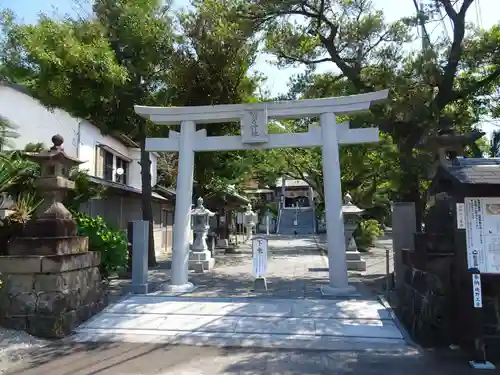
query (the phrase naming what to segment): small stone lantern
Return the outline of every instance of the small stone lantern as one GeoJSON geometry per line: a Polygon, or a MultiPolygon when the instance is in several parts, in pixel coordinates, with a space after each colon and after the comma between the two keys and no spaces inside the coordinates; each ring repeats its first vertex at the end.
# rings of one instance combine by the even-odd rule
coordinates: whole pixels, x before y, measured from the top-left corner
{"type": "Polygon", "coordinates": [[[252,211],[252,207],[250,203],[247,206],[246,210],[243,217],[243,223],[246,230],[247,237],[246,240],[248,241],[252,239],[253,229],[256,225],[258,218],[257,219],[257,214],[252,211]]]}
{"type": "Polygon", "coordinates": [[[36,183],[39,193],[43,198],[43,202],[38,208],[34,219],[29,220],[24,228],[22,236],[14,240],[9,247],[9,255],[22,255],[26,254],[37,255],[67,254],[78,252],[86,252],[88,248],[88,237],[77,236],[78,230],[77,225],[68,209],[62,203],[66,193],[75,188],[75,183],[69,179],[70,170],[83,162],[66,154],[62,146],[64,139],[59,135],[54,135],[52,139],[53,145],[49,150],[38,153],[26,153],[27,157],[41,166],[41,175],[36,183]],[[44,239],[41,243],[40,238],[44,239]]]}
{"type": "Polygon", "coordinates": [[[203,198],[199,197],[197,200],[197,207],[191,211],[193,226],[195,237],[190,253],[189,260],[190,268],[199,271],[209,270],[209,269],[213,268],[215,260],[212,257],[206,242],[208,231],[210,227],[210,218],[216,214],[207,209],[203,205],[203,198]]]}
{"type": "Polygon", "coordinates": [[[348,191],[344,197],[344,204],[342,208],[344,223],[344,232],[346,247],[346,258],[348,270],[366,271],[366,261],[362,260],[355,241],[353,234],[357,228],[361,219],[361,216],[364,211],[352,203],[352,197],[348,191]]]}

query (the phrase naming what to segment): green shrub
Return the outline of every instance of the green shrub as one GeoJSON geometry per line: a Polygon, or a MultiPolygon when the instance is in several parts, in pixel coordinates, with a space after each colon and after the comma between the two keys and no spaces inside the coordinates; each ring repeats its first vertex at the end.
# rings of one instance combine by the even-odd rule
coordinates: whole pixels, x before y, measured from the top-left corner
{"type": "Polygon", "coordinates": [[[371,219],[367,220],[362,220],[358,228],[355,233],[356,242],[360,250],[365,250],[374,245],[376,239],[384,234],[383,233],[381,226],[377,220],[371,219]]]}
{"type": "Polygon", "coordinates": [[[89,237],[89,250],[94,251],[99,251],[101,254],[101,272],[103,277],[107,277],[112,273],[117,271],[127,266],[128,254],[128,243],[127,238],[124,232],[110,228],[101,216],[93,217],[89,217],[86,213],[73,213],[74,218],[77,222],[80,235],[89,237]]]}

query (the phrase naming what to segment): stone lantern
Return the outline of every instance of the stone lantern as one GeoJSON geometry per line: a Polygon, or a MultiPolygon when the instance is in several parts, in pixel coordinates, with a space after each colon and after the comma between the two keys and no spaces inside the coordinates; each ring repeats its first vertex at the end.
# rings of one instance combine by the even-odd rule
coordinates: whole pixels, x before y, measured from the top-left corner
{"type": "Polygon", "coordinates": [[[246,232],[247,237],[246,240],[248,241],[252,239],[253,229],[255,228],[258,218],[257,219],[257,214],[252,211],[252,207],[250,203],[247,206],[246,210],[243,217],[243,222],[246,232]]]}
{"type": "Polygon", "coordinates": [[[52,137],[53,146],[46,152],[26,154],[31,159],[41,165],[41,176],[36,185],[44,200],[35,217],[27,222],[20,236],[12,239],[8,246],[8,256],[0,256],[0,272],[5,279],[10,281],[0,288],[0,299],[9,298],[10,304],[0,306],[0,319],[4,326],[24,330],[35,336],[50,338],[60,338],[66,336],[78,325],[104,307],[102,283],[99,270],[100,262],[100,252],[88,251],[88,237],[79,236],[77,224],[61,201],[68,190],[74,189],[74,182],[69,180],[69,172],[72,167],[79,165],[80,161],[67,155],[62,148],[63,138],[59,134],[52,137]]]}
{"type": "Polygon", "coordinates": [[[28,221],[21,237],[14,240],[9,249],[9,255],[21,255],[25,254],[38,255],[67,254],[77,252],[86,252],[88,248],[88,238],[77,235],[78,229],[77,225],[68,209],[62,203],[66,193],[75,188],[75,183],[69,179],[70,170],[83,162],[66,154],[62,146],[64,140],[60,135],[56,135],[52,137],[53,146],[47,151],[36,153],[26,153],[27,157],[41,166],[41,176],[36,182],[38,190],[43,199],[43,203],[38,208],[34,219],[28,221]]]}
{"type": "Polygon", "coordinates": [[[344,198],[344,204],[342,208],[344,223],[344,232],[346,247],[346,261],[348,270],[366,271],[366,261],[362,259],[357,247],[353,234],[357,228],[361,219],[361,216],[364,211],[353,204],[351,195],[347,192],[344,198]]]}
{"type": "Polygon", "coordinates": [[[197,200],[197,206],[191,212],[193,225],[193,229],[195,236],[189,257],[190,268],[199,271],[209,270],[213,268],[215,260],[211,255],[206,242],[208,231],[210,227],[210,218],[216,214],[207,209],[203,205],[203,198],[199,197],[197,200]]]}

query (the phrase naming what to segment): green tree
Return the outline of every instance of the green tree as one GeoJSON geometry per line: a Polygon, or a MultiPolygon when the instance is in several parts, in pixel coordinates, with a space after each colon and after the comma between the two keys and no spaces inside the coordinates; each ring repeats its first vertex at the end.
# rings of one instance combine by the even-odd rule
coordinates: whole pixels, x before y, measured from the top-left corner
{"type": "MultiPolygon", "coordinates": [[[[5,77],[28,87],[41,102],[51,107],[61,107],[76,116],[88,119],[105,133],[122,132],[138,140],[141,146],[142,210],[143,219],[152,222],[150,161],[149,155],[144,149],[148,128],[146,120],[135,115],[133,104],[158,104],[158,97],[165,85],[165,79],[173,50],[172,23],[166,6],[159,0],[134,1],[130,0],[94,0],[93,5],[93,14],[86,19],[54,20],[42,15],[36,25],[15,24],[11,13],[4,13],[3,26],[6,35],[2,57],[2,72],[5,77]]],[[[152,231],[151,227],[149,257],[151,266],[156,264],[152,231]]]]}
{"type": "MultiPolygon", "coordinates": [[[[247,74],[256,59],[257,44],[253,37],[256,30],[255,22],[243,19],[238,15],[236,6],[240,4],[239,0],[224,1],[209,0],[207,1],[191,1],[192,8],[179,14],[181,30],[178,36],[179,44],[172,61],[172,66],[169,74],[167,96],[173,105],[184,106],[231,104],[255,101],[254,94],[261,80],[260,76],[247,74]]],[[[249,164],[245,163],[247,153],[243,151],[233,152],[197,153],[195,157],[195,176],[197,195],[203,195],[210,191],[224,189],[229,184],[234,184],[248,172],[249,164]]],[[[198,129],[205,128],[208,136],[239,134],[239,123],[225,123],[221,124],[197,125],[198,129]]]]}
{"type": "MultiPolygon", "coordinates": [[[[265,30],[267,50],[275,54],[281,66],[304,64],[312,71],[320,63],[334,64],[336,70],[331,76],[329,85],[342,84],[344,94],[354,94],[388,88],[392,91],[389,101],[372,109],[371,114],[362,117],[363,122],[375,124],[391,136],[399,155],[398,161],[400,170],[398,187],[401,199],[415,202],[423,210],[421,195],[423,182],[426,178],[425,162],[430,159],[426,153],[416,151],[416,147],[428,136],[436,133],[440,129],[453,127],[460,130],[471,127],[491,106],[490,94],[498,85],[500,74],[500,52],[497,47],[500,40],[500,26],[481,31],[474,30],[466,36],[465,16],[474,0],[462,0],[455,2],[448,0],[428,1],[424,12],[415,17],[390,23],[386,22],[382,11],[375,9],[370,0],[252,0],[242,7],[242,16],[255,20],[260,20],[265,30]],[[411,27],[431,20],[441,9],[454,27],[451,39],[443,38],[433,43],[428,39],[421,53],[410,52],[406,44],[412,41],[411,27]]],[[[303,97],[310,97],[312,87],[318,93],[314,74],[310,74],[302,81],[300,92],[303,97]]]]}

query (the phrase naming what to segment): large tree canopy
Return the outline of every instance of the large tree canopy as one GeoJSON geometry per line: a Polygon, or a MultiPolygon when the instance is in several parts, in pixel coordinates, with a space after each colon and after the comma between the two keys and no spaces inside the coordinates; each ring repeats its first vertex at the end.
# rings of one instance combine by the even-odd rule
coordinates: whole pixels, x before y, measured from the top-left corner
{"type": "Polygon", "coordinates": [[[307,66],[310,70],[293,83],[290,97],[311,97],[352,94],[390,88],[390,98],[385,104],[374,107],[370,114],[353,118],[359,125],[374,124],[389,135],[397,149],[400,170],[398,187],[401,199],[421,203],[422,179],[426,178],[426,162],[430,162],[429,155],[414,149],[427,136],[443,128],[468,129],[493,107],[492,97],[500,81],[500,26],[480,31],[466,26],[465,17],[474,0],[453,1],[449,0],[427,1],[424,11],[416,17],[390,23],[385,21],[382,10],[376,9],[370,0],[252,0],[241,8],[241,16],[260,21],[265,31],[266,50],[276,55],[280,66],[299,64],[307,66]],[[416,52],[409,45],[413,40],[411,28],[435,17],[441,11],[454,26],[450,41],[443,37],[435,41],[427,40],[423,49],[416,52]],[[335,73],[319,75],[313,73],[317,64],[331,64],[335,73]]]}

